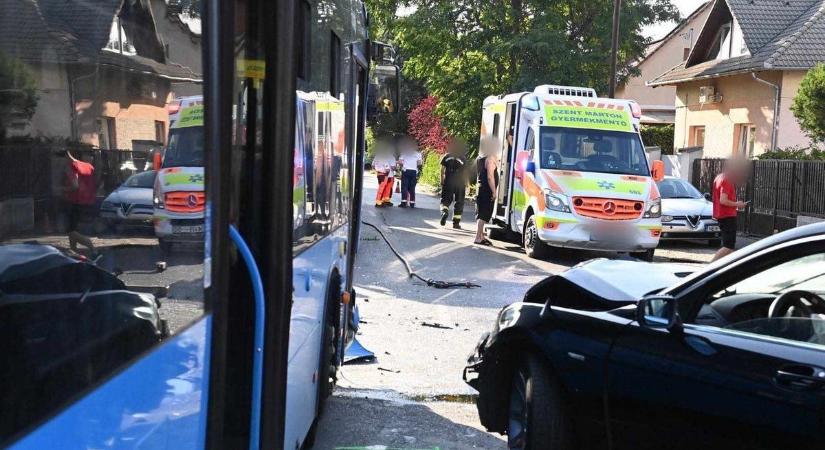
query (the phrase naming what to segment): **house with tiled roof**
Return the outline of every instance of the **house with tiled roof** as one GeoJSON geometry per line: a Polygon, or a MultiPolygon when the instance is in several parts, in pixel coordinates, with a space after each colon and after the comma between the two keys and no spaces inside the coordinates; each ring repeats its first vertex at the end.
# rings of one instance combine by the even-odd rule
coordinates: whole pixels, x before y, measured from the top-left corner
{"type": "Polygon", "coordinates": [[[686,60],[705,21],[710,10],[711,2],[707,2],[700,6],[676,25],[667,35],[651,43],[648,47],[645,55],[633,64],[636,74],[624,80],[617,86],[616,97],[626,99],[635,100],[642,107],[642,116],[641,120],[643,124],[673,124],[675,120],[675,111],[674,100],[676,93],[676,88],[671,86],[654,88],[647,85],[648,81],[686,60]]]}
{"type": "Polygon", "coordinates": [[[68,2],[64,0],[0,0],[0,55],[23,63],[37,88],[37,106],[33,116],[10,124],[6,130],[7,136],[25,136],[69,139],[100,148],[132,149],[149,142],[164,142],[168,127],[168,112],[166,108],[173,96],[172,83],[200,83],[201,76],[190,68],[170,60],[158,32],[148,0],[100,0],[92,2],[68,2]]]}
{"type": "Polygon", "coordinates": [[[825,0],[715,0],[694,47],[686,60],[648,82],[651,87],[676,87],[675,148],[704,147],[704,157],[755,156],[770,149],[812,145],[801,129],[790,109],[792,102],[807,71],[820,62],[825,62],[825,0]]]}

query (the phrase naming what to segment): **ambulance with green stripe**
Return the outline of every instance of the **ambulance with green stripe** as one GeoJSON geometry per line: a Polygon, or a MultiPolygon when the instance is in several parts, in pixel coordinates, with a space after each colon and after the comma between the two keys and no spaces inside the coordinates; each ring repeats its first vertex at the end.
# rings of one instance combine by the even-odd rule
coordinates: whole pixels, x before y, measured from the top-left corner
{"type": "Polygon", "coordinates": [[[176,242],[203,243],[205,202],[204,185],[204,157],[203,96],[179,97],[170,107],[170,128],[168,141],[156,179],[153,196],[154,212],[153,220],[155,233],[162,249],[167,250],[176,242]]]}
{"type": "Polygon", "coordinates": [[[484,99],[481,136],[496,136],[500,144],[500,182],[490,231],[521,234],[525,250],[530,257],[547,257],[555,247],[629,253],[641,259],[651,260],[661,232],[661,201],[655,182],[664,176],[662,161],[649,162],[639,131],[640,108],[635,102],[628,100],[599,98],[593,89],[567,86],[541,85],[533,91],[490,97],[484,99]]]}

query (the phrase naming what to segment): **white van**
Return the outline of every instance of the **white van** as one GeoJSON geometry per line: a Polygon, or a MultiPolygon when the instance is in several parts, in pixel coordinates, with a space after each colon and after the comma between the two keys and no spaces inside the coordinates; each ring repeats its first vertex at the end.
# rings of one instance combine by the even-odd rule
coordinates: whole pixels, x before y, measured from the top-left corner
{"type": "Polygon", "coordinates": [[[630,100],[598,98],[593,88],[541,85],[533,91],[485,98],[481,129],[482,136],[496,136],[500,142],[500,182],[492,221],[493,231],[497,228],[520,234],[527,254],[532,257],[548,256],[552,246],[616,252],[628,252],[641,259],[651,260],[661,233],[661,203],[655,180],[661,179],[664,173],[662,161],[649,162],[639,132],[640,107],[630,100]]]}
{"type": "Polygon", "coordinates": [[[154,215],[153,220],[155,233],[163,250],[168,251],[174,242],[203,243],[205,202],[204,183],[204,161],[203,96],[192,96],[177,98],[170,107],[170,128],[167,146],[156,178],[153,197],[154,215]]]}

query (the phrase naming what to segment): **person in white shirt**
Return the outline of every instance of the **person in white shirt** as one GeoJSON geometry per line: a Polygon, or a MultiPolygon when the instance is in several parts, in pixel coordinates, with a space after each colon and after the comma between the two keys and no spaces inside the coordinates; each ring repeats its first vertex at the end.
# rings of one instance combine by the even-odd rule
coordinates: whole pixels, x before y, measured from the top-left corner
{"type": "Polygon", "coordinates": [[[422,158],[422,154],[419,150],[415,140],[409,136],[399,138],[398,145],[400,153],[399,159],[399,163],[401,167],[401,200],[399,207],[415,208],[415,190],[420,170],[423,162],[422,158]]]}
{"type": "Polygon", "coordinates": [[[394,184],[394,174],[397,162],[392,150],[387,142],[377,142],[375,156],[373,160],[373,167],[376,172],[379,184],[376,196],[375,207],[381,207],[392,206],[391,197],[394,184]]]}

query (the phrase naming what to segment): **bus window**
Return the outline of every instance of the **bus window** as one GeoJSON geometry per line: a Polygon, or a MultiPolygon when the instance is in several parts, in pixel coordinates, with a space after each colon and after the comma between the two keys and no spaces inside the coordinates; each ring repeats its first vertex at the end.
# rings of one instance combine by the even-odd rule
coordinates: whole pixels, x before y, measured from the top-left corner
{"type": "MultiPolygon", "coordinates": [[[[0,28],[14,33],[0,32],[0,78],[11,83],[0,86],[0,203],[0,449],[27,436],[45,432],[53,420],[93,404],[99,389],[168,344],[171,338],[188,332],[208,308],[204,300],[204,237],[206,208],[203,131],[202,70],[200,47],[177,25],[178,16],[163,2],[116,2],[65,0],[59,9],[46,0],[3,1],[0,28]]],[[[165,381],[187,376],[190,381],[200,377],[203,360],[150,374],[164,380],[149,380],[112,402],[127,404],[135,412],[145,412],[147,402],[160,401],[167,389],[165,381]]],[[[77,435],[93,435],[102,427],[101,410],[78,412],[72,426],[77,435]]],[[[204,343],[188,336],[172,345],[183,356],[204,343]]],[[[91,448],[99,444],[66,442],[66,447],[91,448]]]]}

